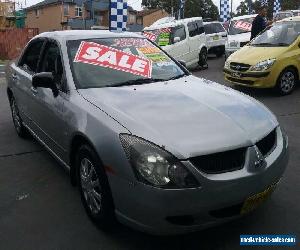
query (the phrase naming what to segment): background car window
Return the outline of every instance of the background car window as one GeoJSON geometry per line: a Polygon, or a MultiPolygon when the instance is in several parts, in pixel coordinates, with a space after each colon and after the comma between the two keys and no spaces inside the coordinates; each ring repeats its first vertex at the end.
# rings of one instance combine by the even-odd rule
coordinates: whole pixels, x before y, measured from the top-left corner
{"type": "Polygon", "coordinates": [[[39,59],[41,51],[44,41],[42,40],[38,41],[36,41],[30,44],[26,50],[19,64],[19,66],[23,67],[24,69],[25,70],[30,73],[36,73],[39,59]]]}
{"type": "Polygon", "coordinates": [[[52,42],[49,42],[48,44],[47,42],[43,55],[40,70],[38,71],[43,72],[52,72],[56,83],[59,89],[62,89],[62,85],[61,87],[62,81],[63,69],[61,57],[60,50],[56,43],[52,42]]]}
{"type": "Polygon", "coordinates": [[[192,22],[188,23],[189,36],[192,37],[199,35],[203,33],[204,33],[204,31],[203,22],[199,20],[199,21],[192,22]]]}
{"type": "Polygon", "coordinates": [[[206,34],[212,34],[216,33],[225,32],[225,30],[223,26],[221,25],[223,24],[217,23],[208,23],[210,24],[206,24],[205,23],[204,28],[206,34]]]}
{"type": "Polygon", "coordinates": [[[172,29],[172,45],[174,42],[174,38],[176,37],[180,37],[180,41],[182,41],[186,39],[186,36],[185,27],[182,25],[174,27],[172,29]]]}

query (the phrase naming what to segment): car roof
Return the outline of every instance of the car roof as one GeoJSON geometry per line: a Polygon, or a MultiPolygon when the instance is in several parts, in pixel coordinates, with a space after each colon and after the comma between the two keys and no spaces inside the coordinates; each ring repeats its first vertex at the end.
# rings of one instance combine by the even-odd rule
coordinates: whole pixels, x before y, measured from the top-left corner
{"type": "Polygon", "coordinates": [[[290,17],[282,19],[283,20],[277,21],[279,22],[277,23],[282,22],[285,21],[283,22],[289,21],[293,22],[294,21],[300,21],[300,16],[293,16],[295,17],[290,17]]]}
{"type": "Polygon", "coordinates": [[[198,20],[202,21],[203,20],[202,17],[194,17],[192,18],[188,18],[184,19],[176,20],[169,22],[161,24],[156,25],[152,25],[148,27],[145,27],[144,30],[160,29],[161,28],[174,27],[181,24],[185,24],[189,22],[196,21],[200,21],[198,20]]]}
{"type": "Polygon", "coordinates": [[[239,20],[249,18],[256,17],[257,15],[258,14],[253,14],[251,15],[245,15],[232,18],[232,20],[239,20]]]}
{"type": "Polygon", "coordinates": [[[144,38],[144,36],[130,32],[114,32],[106,30],[64,30],[66,31],[61,31],[45,32],[38,35],[34,38],[39,38],[43,37],[56,39],[65,40],[77,40],[81,39],[100,38],[124,38],[129,37],[144,38]]]}

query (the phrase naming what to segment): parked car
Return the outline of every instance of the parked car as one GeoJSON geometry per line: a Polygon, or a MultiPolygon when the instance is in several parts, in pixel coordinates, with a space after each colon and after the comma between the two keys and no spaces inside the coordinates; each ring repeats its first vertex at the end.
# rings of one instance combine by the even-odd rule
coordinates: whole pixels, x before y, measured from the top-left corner
{"type": "Polygon", "coordinates": [[[275,13],[274,20],[277,21],[290,17],[292,17],[294,15],[292,11],[282,11],[278,12],[276,15],[275,13]]]}
{"type": "Polygon", "coordinates": [[[227,33],[225,29],[222,24],[222,23],[215,21],[213,22],[204,22],[204,28],[206,36],[206,41],[208,49],[208,53],[210,53],[214,54],[218,57],[221,57],[225,52],[225,45],[227,41],[227,33]]]}
{"type": "Polygon", "coordinates": [[[184,61],[187,67],[193,67],[198,64],[203,67],[207,66],[207,57],[208,49],[206,43],[206,37],[204,31],[203,19],[200,17],[177,20],[157,25],[153,25],[144,29],[143,32],[146,37],[155,42],[165,50],[169,54],[178,60],[184,61]]]}
{"type": "Polygon", "coordinates": [[[300,66],[299,62],[300,54],[299,45],[300,47],[300,17],[292,17],[275,23],[252,41],[246,46],[237,52],[231,55],[226,62],[224,71],[226,80],[235,84],[243,85],[248,87],[263,88],[274,88],[282,95],[290,94],[294,89],[299,79],[300,66]]]}
{"type": "Polygon", "coordinates": [[[291,10],[291,11],[293,14],[293,16],[300,16],[300,10],[291,10]]]}
{"type": "Polygon", "coordinates": [[[228,40],[226,44],[225,45],[225,58],[228,58],[231,54],[235,52],[244,46],[248,43],[249,43],[251,37],[251,33],[252,23],[256,15],[243,15],[245,16],[241,16],[232,18],[229,24],[228,33],[228,40]]]}
{"type": "Polygon", "coordinates": [[[287,137],[280,127],[276,118],[267,108],[257,101],[232,89],[192,75],[184,68],[143,36],[131,33],[117,33],[106,31],[59,31],[41,34],[31,40],[18,60],[10,65],[6,73],[8,85],[7,93],[12,112],[13,122],[18,135],[24,137],[29,132],[64,166],[70,171],[71,182],[79,187],[83,204],[90,218],[104,229],[111,228],[116,220],[140,230],[158,234],[184,233],[233,219],[253,210],[271,194],[284,172],[288,159],[288,148],[287,137]]]}

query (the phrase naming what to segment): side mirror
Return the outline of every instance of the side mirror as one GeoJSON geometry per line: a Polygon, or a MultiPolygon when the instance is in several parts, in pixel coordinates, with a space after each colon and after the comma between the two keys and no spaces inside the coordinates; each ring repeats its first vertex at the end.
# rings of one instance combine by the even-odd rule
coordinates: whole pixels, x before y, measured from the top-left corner
{"type": "Polygon", "coordinates": [[[175,37],[174,39],[174,43],[177,43],[181,41],[181,38],[179,37],[175,37]]]}
{"type": "Polygon", "coordinates": [[[186,68],[187,66],[186,67],[186,62],[182,60],[177,61],[184,67],[186,68]]]}
{"type": "Polygon", "coordinates": [[[32,80],[32,86],[35,88],[48,88],[52,90],[54,96],[56,97],[58,94],[58,89],[55,83],[53,74],[50,72],[43,72],[33,75],[32,80]]]}

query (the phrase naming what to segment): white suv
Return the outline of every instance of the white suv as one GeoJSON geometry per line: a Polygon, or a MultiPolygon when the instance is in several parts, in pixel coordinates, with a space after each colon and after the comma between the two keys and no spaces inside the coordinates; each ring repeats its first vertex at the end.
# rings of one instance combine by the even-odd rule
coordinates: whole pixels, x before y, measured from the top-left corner
{"type": "Polygon", "coordinates": [[[212,21],[214,22],[204,22],[204,27],[208,49],[208,53],[210,53],[214,54],[218,57],[220,57],[224,54],[225,50],[225,45],[227,41],[227,33],[225,29],[221,23],[216,21],[212,21]]]}
{"type": "Polygon", "coordinates": [[[238,50],[245,45],[250,42],[251,34],[252,23],[254,19],[257,15],[243,15],[245,16],[241,16],[232,18],[229,24],[228,33],[228,40],[225,46],[225,57],[227,58],[233,53],[238,50]]]}
{"type": "Polygon", "coordinates": [[[184,61],[187,67],[193,67],[198,64],[203,67],[207,67],[207,55],[208,51],[206,43],[206,37],[204,31],[203,19],[200,17],[186,19],[176,20],[162,24],[154,25],[147,27],[143,30],[143,34],[148,38],[162,47],[166,52],[179,61],[184,61]]]}

